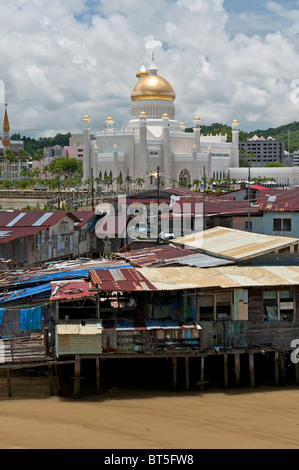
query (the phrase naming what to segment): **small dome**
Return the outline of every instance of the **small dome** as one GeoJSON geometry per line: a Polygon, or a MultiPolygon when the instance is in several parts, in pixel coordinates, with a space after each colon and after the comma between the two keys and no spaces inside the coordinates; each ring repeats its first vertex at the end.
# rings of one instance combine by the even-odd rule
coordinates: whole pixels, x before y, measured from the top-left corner
{"type": "Polygon", "coordinates": [[[182,122],[181,121],[180,126],[185,126],[185,124],[186,123],[182,122]]]}
{"type": "Polygon", "coordinates": [[[234,122],[233,123],[239,124],[238,123],[240,122],[236,119],[232,121],[234,122]]]}
{"type": "Polygon", "coordinates": [[[90,117],[86,114],[83,118],[83,120],[88,121],[86,120],[90,120],[90,117]]]}
{"type": "Polygon", "coordinates": [[[169,118],[169,115],[166,113],[165,112],[162,116],[162,118],[169,118]]]}
{"type": "Polygon", "coordinates": [[[145,111],[141,111],[139,115],[140,117],[144,117],[148,115],[147,114],[145,111]]]}
{"type": "Polygon", "coordinates": [[[142,65],[140,69],[137,71],[136,76],[137,78],[141,78],[145,77],[149,75],[149,71],[146,69],[144,65],[142,65]]]}
{"type": "Polygon", "coordinates": [[[110,115],[108,118],[107,116],[106,122],[113,122],[113,119],[110,115]]]}
{"type": "Polygon", "coordinates": [[[195,116],[193,120],[196,121],[200,121],[200,120],[199,116],[195,116]]]}

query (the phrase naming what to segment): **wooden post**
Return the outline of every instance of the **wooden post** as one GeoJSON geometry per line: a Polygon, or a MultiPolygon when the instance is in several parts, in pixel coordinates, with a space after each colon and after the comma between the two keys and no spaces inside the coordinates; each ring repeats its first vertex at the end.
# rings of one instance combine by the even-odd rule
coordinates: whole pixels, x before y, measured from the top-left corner
{"type": "Polygon", "coordinates": [[[295,377],[296,383],[298,386],[299,382],[299,363],[296,363],[295,366],[295,377]]]}
{"type": "Polygon", "coordinates": [[[285,373],[285,363],[284,354],[282,351],[280,354],[280,365],[281,381],[284,386],[285,384],[285,378],[286,380],[285,373]]]}
{"type": "Polygon", "coordinates": [[[235,354],[235,369],[236,387],[239,388],[240,386],[240,354],[236,353],[238,354],[235,354]]]}
{"type": "Polygon", "coordinates": [[[54,396],[54,389],[53,374],[52,367],[50,364],[48,367],[48,372],[49,386],[50,396],[54,396]]]}
{"type": "Polygon", "coordinates": [[[60,383],[59,379],[59,375],[58,368],[57,364],[55,364],[55,370],[56,386],[56,395],[59,396],[61,391],[60,383]]]}
{"type": "Polygon", "coordinates": [[[80,375],[81,363],[80,356],[78,355],[75,356],[74,373],[74,387],[73,398],[78,398],[80,395],[80,375]]]}
{"type": "Polygon", "coordinates": [[[7,369],[7,383],[8,397],[11,397],[12,396],[11,381],[10,369],[8,367],[7,369]]]}
{"type": "Polygon", "coordinates": [[[278,385],[279,383],[279,358],[278,353],[279,352],[275,351],[275,385],[278,385]]]}
{"type": "Polygon", "coordinates": [[[172,360],[173,372],[173,386],[175,392],[177,388],[177,359],[175,356],[172,360]]]}
{"type": "Polygon", "coordinates": [[[250,381],[250,387],[254,388],[255,386],[255,379],[254,362],[254,355],[251,351],[249,354],[249,363],[250,381]]]}
{"type": "Polygon", "coordinates": [[[190,387],[190,382],[189,365],[189,357],[185,357],[185,368],[186,384],[186,391],[189,391],[190,387]]]}
{"type": "Polygon", "coordinates": [[[228,387],[228,358],[227,354],[224,354],[224,388],[227,389],[228,387]]]}
{"type": "Polygon", "coordinates": [[[100,394],[100,358],[96,358],[96,393],[99,394],[100,394]]]}
{"type": "Polygon", "coordinates": [[[203,355],[201,358],[201,381],[200,390],[203,391],[204,389],[204,361],[205,359],[203,355]]]}

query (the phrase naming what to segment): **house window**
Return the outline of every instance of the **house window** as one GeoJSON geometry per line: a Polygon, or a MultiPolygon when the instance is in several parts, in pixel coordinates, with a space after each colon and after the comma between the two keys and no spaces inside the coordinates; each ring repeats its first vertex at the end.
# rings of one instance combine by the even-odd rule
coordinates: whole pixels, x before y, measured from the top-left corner
{"type": "Polygon", "coordinates": [[[263,291],[263,303],[264,317],[264,321],[294,321],[294,295],[292,290],[286,290],[282,291],[263,291]]]}
{"type": "Polygon", "coordinates": [[[199,316],[201,321],[225,321],[231,319],[231,293],[214,293],[216,294],[204,295],[199,296],[199,316]]]}
{"type": "Polygon", "coordinates": [[[279,232],[283,231],[286,232],[290,232],[291,230],[291,219],[287,218],[280,219],[276,218],[274,218],[273,221],[273,231],[277,231],[279,232]]]}

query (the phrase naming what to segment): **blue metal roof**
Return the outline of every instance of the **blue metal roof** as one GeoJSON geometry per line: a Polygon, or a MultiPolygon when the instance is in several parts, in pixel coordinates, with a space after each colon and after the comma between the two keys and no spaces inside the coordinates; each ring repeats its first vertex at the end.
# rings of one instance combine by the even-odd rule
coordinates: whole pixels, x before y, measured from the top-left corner
{"type": "MultiPolygon", "coordinates": [[[[1,304],[21,299],[28,297],[37,296],[37,295],[42,296],[44,296],[41,294],[46,294],[52,291],[52,287],[50,283],[46,283],[48,284],[43,284],[39,286],[36,286],[11,292],[7,293],[0,297],[0,302],[1,304]]],[[[46,295],[46,298],[50,296],[46,295]]]]}

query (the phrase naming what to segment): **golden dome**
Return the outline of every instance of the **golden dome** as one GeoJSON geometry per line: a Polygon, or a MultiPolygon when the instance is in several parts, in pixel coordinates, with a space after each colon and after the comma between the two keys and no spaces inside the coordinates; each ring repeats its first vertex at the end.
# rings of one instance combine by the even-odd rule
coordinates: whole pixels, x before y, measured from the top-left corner
{"type": "Polygon", "coordinates": [[[113,120],[113,119],[110,115],[108,118],[107,116],[106,122],[109,121],[107,122],[112,122],[113,120]]]}
{"type": "Polygon", "coordinates": [[[139,115],[140,117],[144,117],[148,115],[147,114],[145,111],[141,111],[139,115]]]}
{"type": "Polygon", "coordinates": [[[135,86],[131,94],[132,101],[154,100],[167,101],[175,101],[175,94],[173,89],[167,80],[157,75],[150,74],[145,77],[140,79],[135,86]]]}
{"type": "Polygon", "coordinates": [[[90,120],[90,117],[86,114],[83,118],[83,120],[90,120]]]}
{"type": "Polygon", "coordinates": [[[180,126],[185,126],[185,124],[186,123],[182,122],[181,121],[180,126]]]}
{"type": "Polygon", "coordinates": [[[149,75],[149,72],[144,66],[143,64],[140,69],[137,71],[136,76],[137,78],[141,78],[145,77],[149,75]]]}
{"type": "Polygon", "coordinates": [[[200,118],[197,116],[195,116],[193,120],[196,121],[200,121],[200,118]]]}
{"type": "Polygon", "coordinates": [[[232,123],[236,123],[236,124],[240,122],[236,119],[232,121],[234,122],[232,123]]]}
{"type": "Polygon", "coordinates": [[[165,112],[162,116],[162,118],[169,118],[169,115],[166,113],[165,112]]]}

